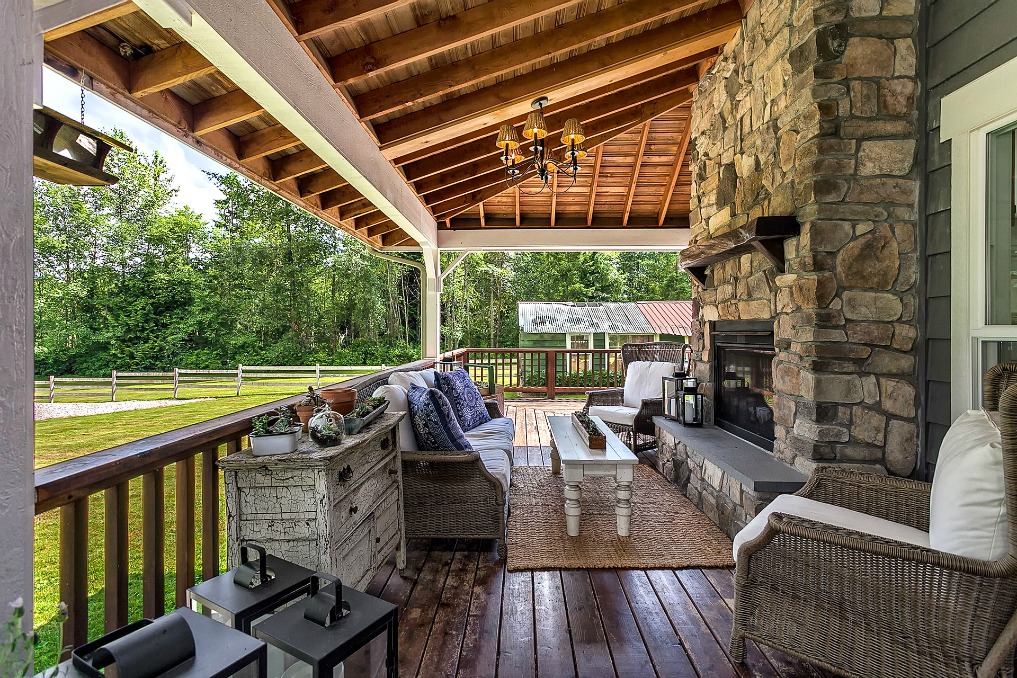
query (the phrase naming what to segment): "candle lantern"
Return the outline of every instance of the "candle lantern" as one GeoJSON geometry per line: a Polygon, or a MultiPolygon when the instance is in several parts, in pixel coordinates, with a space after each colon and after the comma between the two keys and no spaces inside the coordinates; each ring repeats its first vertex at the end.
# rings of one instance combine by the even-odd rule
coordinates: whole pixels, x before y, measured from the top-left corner
{"type": "Polygon", "coordinates": [[[196,611],[210,612],[213,618],[244,633],[250,634],[253,623],[308,595],[313,571],[290,562],[268,554],[263,546],[249,541],[240,546],[240,566],[230,571],[188,589],[186,598],[188,607],[196,611]],[[252,560],[252,552],[257,554],[258,558],[252,560]]]}
{"type": "Polygon", "coordinates": [[[686,376],[682,381],[682,386],[680,396],[680,404],[678,410],[679,422],[685,426],[701,426],[704,422],[704,402],[703,395],[699,390],[698,378],[686,376]]]}
{"type": "Polygon", "coordinates": [[[663,414],[665,418],[672,420],[679,420],[679,407],[681,399],[682,385],[685,374],[679,373],[673,376],[666,376],[662,378],[663,414]]]}
{"type": "Polygon", "coordinates": [[[316,573],[311,580],[311,596],[256,624],[254,628],[255,637],[284,652],[288,666],[283,678],[339,678],[343,675],[341,662],[385,633],[385,653],[388,678],[398,677],[397,607],[380,599],[343,586],[340,580],[325,573],[316,573]]]}
{"type": "Polygon", "coordinates": [[[71,667],[61,665],[61,675],[70,678],[86,677],[93,678],[115,675],[119,678],[150,678],[154,676],[172,676],[176,678],[224,678],[239,674],[266,678],[266,643],[214,621],[187,608],[181,608],[156,620],[142,619],[77,648],[72,652],[71,667]]]}

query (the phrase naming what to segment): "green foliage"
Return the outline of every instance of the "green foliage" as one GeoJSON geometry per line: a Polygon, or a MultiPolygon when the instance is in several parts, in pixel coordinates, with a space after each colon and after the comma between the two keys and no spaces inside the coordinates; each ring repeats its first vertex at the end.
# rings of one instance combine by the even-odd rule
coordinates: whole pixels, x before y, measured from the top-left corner
{"type": "MultiPolygon", "coordinates": [[[[622,382],[622,376],[615,371],[598,369],[585,369],[587,370],[558,371],[555,376],[556,387],[608,387],[619,386],[622,382]]],[[[547,370],[535,370],[522,374],[522,385],[528,387],[544,387],[547,383],[547,370]]]]}

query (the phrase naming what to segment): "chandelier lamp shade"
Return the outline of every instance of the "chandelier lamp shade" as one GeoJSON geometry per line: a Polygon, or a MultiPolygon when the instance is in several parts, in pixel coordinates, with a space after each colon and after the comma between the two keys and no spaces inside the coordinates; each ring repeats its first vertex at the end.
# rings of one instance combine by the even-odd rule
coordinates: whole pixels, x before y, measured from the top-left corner
{"type": "Polygon", "coordinates": [[[561,138],[562,151],[557,159],[552,154],[556,147],[549,149],[547,142],[549,131],[542,109],[548,102],[548,97],[541,97],[531,102],[531,110],[522,128],[522,137],[529,142],[530,156],[526,158],[516,128],[509,124],[501,125],[495,145],[503,151],[500,158],[505,167],[507,184],[511,187],[517,187],[533,173],[540,179],[540,188],[535,191],[521,191],[527,194],[536,194],[544,191],[555,192],[550,180],[556,172],[569,183],[563,188],[559,188],[557,192],[562,193],[574,186],[580,169],[579,161],[588,156],[584,143],[586,136],[582,123],[576,118],[570,118],[565,123],[561,138]]]}

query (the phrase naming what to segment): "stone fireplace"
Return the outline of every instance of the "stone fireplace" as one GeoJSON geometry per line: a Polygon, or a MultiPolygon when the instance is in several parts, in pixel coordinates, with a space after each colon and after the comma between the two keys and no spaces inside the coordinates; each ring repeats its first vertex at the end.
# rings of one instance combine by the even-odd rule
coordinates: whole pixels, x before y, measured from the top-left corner
{"type": "Polygon", "coordinates": [[[774,396],[773,361],[775,353],[773,326],[769,321],[730,321],[714,321],[711,333],[714,343],[712,370],[713,374],[712,407],[714,423],[719,427],[772,453],[775,434],[773,411],[774,396]]]}
{"type": "MultiPolygon", "coordinates": [[[[918,190],[915,42],[916,0],[755,0],[743,21],[743,27],[700,81],[692,109],[692,151],[691,249],[711,246],[749,231],[760,217],[794,216],[801,229],[783,242],[783,257],[771,257],[761,247],[703,267],[702,284],[692,285],[697,315],[694,328],[695,370],[706,396],[708,422],[718,423],[717,395],[729,375],[717,374],[725,324],[737,320],[773,328],[772,395],[767,396],[773,415],[772,459],[804,476],[819,464],[834,464],[903,476],[913,473],[918,455],[916,408],[916,225],[918,190]]],[[[730,515],[725,529],[738,527],[767,501],[766,492],[747,497],[737,469],[710,470],[710,450],[698,449],[690,456],[680,429],[662,441],[660,466],[698,501],[706,490],[730,515]]]]}

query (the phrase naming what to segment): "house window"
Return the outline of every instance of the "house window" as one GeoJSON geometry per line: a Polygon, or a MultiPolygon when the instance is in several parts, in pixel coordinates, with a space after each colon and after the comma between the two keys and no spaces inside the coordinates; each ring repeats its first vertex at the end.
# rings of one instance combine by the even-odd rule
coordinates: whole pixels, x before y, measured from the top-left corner
{"type": "Polygon", "coordinates": [[[941,116],[941,141],[951,141],[951,190],[950,211],[951,239],[951,411],[954,419],[966,410],[981,407],[981,379],[986,370],[998,363],[1017,360],[1017,177],[1017,90],[1011,86],[1017,78],[1017,60],[1010,61],[943,98],[941,116]]]}
{"type": "Polygon", "coordinates": [[[619,348],[626,343],[642,343],[653,342],[655,338],[654,335],[628,334],[613,334],[609,336],[609,348],[619,348]]]}

